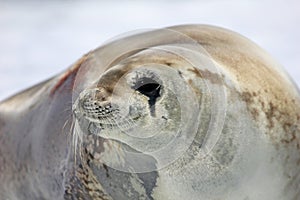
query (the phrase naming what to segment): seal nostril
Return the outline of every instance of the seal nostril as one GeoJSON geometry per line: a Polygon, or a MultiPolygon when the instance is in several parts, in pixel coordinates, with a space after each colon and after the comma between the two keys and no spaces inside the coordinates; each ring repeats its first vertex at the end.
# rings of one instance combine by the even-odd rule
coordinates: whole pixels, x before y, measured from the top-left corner
{"type": "Polygon", "coordinates": [[[101,89],[97,89],[94,93],[94,98],[100,101],[107,101],[109,96],[109,92],[104,88],[99,88],[101,89]]]}

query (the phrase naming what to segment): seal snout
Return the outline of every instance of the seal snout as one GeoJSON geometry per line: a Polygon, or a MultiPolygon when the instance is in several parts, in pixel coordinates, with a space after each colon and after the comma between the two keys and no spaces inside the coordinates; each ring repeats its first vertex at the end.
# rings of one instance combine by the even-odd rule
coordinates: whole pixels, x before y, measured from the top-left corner
{"type": "Polygon", "coordinates": [[[94,88],[96,89],[92,89],[85,95],[87,99],[88,98],[94,99],[100,101],[104,103],[110,99],[111,95],[109,91],[104,88],[94,88]]]}
{"type": "Polygon", "coordinates": [[[88,105],[92,103],[96,106],[96,103],[99,107],[100,105],[104,107],[110,103],[111,96],[109,92],[103,88],[93,88],[95,89],[90,89],[85,92],[80,98],[80,100],[83,104],[83,106],[88,105]]]}
{"type": "Polygon", "coordinates": [[[103,88],[94,88],[88,90],[83,94],[81,96],[79,100],[79,106],[80,106],[84,116],[89,117],[96,119],[101,119],[109,117],[111,115],[119,110],[117,106],[112,104],[111,101],[111,96],[109,92],[103,88]]]}

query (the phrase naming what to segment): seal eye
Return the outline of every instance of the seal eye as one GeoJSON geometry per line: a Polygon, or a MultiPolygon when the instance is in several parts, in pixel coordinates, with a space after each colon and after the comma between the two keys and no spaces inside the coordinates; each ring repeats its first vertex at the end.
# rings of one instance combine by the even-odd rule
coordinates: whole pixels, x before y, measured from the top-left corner
{"type": "Polygon", "coordinates": [[[161,85],[156,81],[150,78],[141,78],[136,84],[134,88],[135,88],[135,90],[148,97],[149,98],[148,101],[151,115],[154,116],[155,116],[155,104],[158,97],[160,97],[160,93],[161,85]]]}
{"type": "Polygon", "coordinates": [[[149,78],[143,78],[142,80],[138,81],[138,83],[136,85],[135,90],[137,90],[137,91],[153,100],[160,96],[159,94],[160,92],[161,85],[155,81],[149,78]]]}

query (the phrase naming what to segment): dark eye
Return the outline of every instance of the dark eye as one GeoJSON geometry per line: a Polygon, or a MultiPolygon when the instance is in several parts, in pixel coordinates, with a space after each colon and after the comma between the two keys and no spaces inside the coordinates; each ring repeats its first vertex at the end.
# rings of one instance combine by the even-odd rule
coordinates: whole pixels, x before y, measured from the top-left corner
{"type": "Polygon", "coordinates": [[[150,99],[159,97],[159,94],[161,86],[158,82],[155,81],[150,78],[144,78],[142,79],[136,83],[136,85],[135,90],[136,90],[142,94],[150,98],[150,99]]]}
{"type": "Polygon", "coordinates": [[[145,95],[149,97],[154,96],[158,93],[160,89],[160,85],[157,83],[148,83],[150,84],[146,84],[136,89],[136,90],[145,95]]]}
{"type": "Polygon", "coordinates": [[[161,85],[156,81],[150,78],[142,78],[136,83],[134,89],[149,98],[148,101],[151,115],[154,116],[155,116],[155,104],[158,97],[160,97],[160,95],[161,85]]]}

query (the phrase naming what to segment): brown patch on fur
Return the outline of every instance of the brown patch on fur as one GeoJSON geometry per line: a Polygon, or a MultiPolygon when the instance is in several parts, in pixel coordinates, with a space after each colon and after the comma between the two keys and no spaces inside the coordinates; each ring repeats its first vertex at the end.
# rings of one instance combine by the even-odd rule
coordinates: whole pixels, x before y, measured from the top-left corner
{"type": "MultiPolygon", "coordinates": [[[[300,120],[299,114],[300,110],[299,94],[296,94],[294,88],[288,88],[292,86],[285,76],[281,71],[272,66],[275,64],[266,56],[264,52],[247,40],[230,32],[224,31],[219,29],[217,30],[208,27],[198,31],[196,27],[191,26],[184,29],[178,28],[180,31],[196,40],[201,44],[204,42],[203,46],[214,61],[220,64],[220,67],[230,75],[230,79],[240,88],[240,95],[242,99],[246,104],[249,112],[258,124],[266,124],[267,134],[271,135],[272,140],[276,143],[286,144],[286,142],[294,142],[300,147],[300,132],[299,128],[300,120]],[[293,135],[295,132],[295,138],[293,135]]],[[[202,78],[205,78],[205,74],[201,72],[202,78]]],[[[216,82],[214,78],[209,79],[216,82]]]]}
{"type": "Polygon", "coordinates": [[[257,93],[243,92],[241,95],[242,100],[246,102],[247,105],[250,112],[255,120],[257,120],[259,116],[259,115],[260,114],[258,110],[254,105],[253,107],[254,103],[255,105],[254,96],[255,98],[257,93]]]}
{"type": "Polygon", "coordinates": [[[195,74],[196,76],[196,77],[200,78],[204,78],[203,77],[200,71],[198,71],[200,70],[194,67],[191,69],[189,69],[187,70],[195,74]]]}
{"type": "Polygon", "coordinates": [[[198,97],[200,97],[201,96],[201,92],[198,87],[197,88],[193,82],[194,81],[190,79],[189,78],[188,83],[191,87],[194,92],[197,96],[198,97]]]}
{"type": "Polygon", "coordinates": [[[255,120],[259,123],[262,118],[259,118],[262,113],[267,123],[266,128],[270,130],[269,134],[274,134],[269,136],[281,144],[289,144],[295,142],[298,149],[300,149],[300,134],[299,136],[300,131],[299,122],[300,124],[299,116],[294,116],[286,109],[288,105],[290,105],[296,102],[294,99],[290,100],[288,99],[282,100],[281,104],[274,103],[281,99],[275,94],[273,99],[269,101],[264,101],[262,97],[265,93],[265,89],[263,92],[257,91],[259,92],[245,92],[241,93],[242,100],[246,102],[247,107],[253,118],[255,120]],[[270,131],[276,128],[281,128],[285,133],[284,135],[276,136],[278,130],[274,131],[270,131]]]}
{"type": "Polygon", "coordinates": [[[219,74],[210,72],[209,70],[200,70],[200,71],[204,78],[205,78],[211,81],[211,83],[215,84],[222,85],[224,84],[222,80],[222,79],[219,74]]]}
{"type": "Polygon", "coordinates": [[[123,76],[127,73],[128,73],[131,68],[123,68],[121,69],[114,69],[108,72],[103,76],[100,79],[97,84],[97,87],[105,89],[105,92],[110,95],[113,93],[115,86],[122,77],[123,76]]]}
{"type": "Polygon", "coordinates": [[[50,93],[50,96],[53,96],[63,85],[68,79],[72,80],[72,85],[74,84],[75,78],[83,62],[84,63],[86,61],[89,55],[89,53],[85,55],[75,63],[73,67],[69,69],[61,76],[59,80],[56,84],[52,89],[50,93]]]}
{"type": "Polygon", "coordinates": [[[268,128],[274,128],[274,117],[276,117],[276,113],[274,112],[278,111],[278,107],[277,107],[271,102],[269,102],[268,107],[268,109],[264,110],[265,112],[265,114],[269,123],[268,128]]]}
{"type": "MultiPolygon", "coordinates": [[[[286,132],[290,132],[290,138],[284,139],[281,140],[282,143],[288,144],[293,142],[296,141],[297,137],[296,134],[296,130],[292,131],[290,131],[291,125],[292,124],[286,125],[288,124],[284,124],[284,128],[286,132]]],[[[298,142],[297,146],[298,148],[299,144],[298,142]]]]}
{"type": "Polygon", "coordinates": [[[251,113],[254,118],[254,119],[258,119],[259,115],[259,113],[258,109],[254,108],[251,110],[251,113]]]}
{"type": "Polygon", "coordinates": [[[174,65],[172,64],[174,63],[166,61],[165,64],[165,65],[170,66],[174,65]]]}
{"type": "Polygon", "coordinates": [[[222,79],[219,74],[211,72],[210,71],[206,69],[204,70],[198,69],[194,67],[195,68],[189,69],[187,70],[195,74],[196,77],[205,79],[209,80],[212,84],[224,85],[223,81],[222,80],[222,79]]]}

